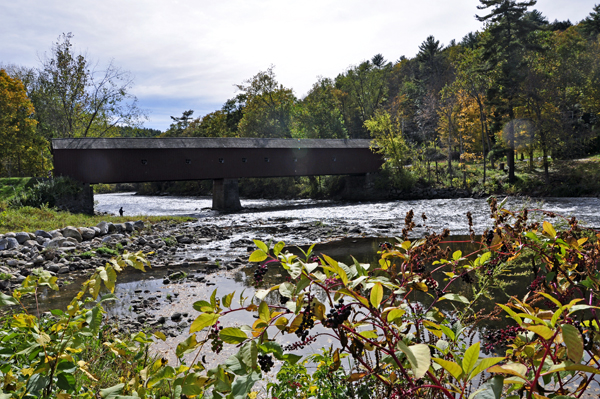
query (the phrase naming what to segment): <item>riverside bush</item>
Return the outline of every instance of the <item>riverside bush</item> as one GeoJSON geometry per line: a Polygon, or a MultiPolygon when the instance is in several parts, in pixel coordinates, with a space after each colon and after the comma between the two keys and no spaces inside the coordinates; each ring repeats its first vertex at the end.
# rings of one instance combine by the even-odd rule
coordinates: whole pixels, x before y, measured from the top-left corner
{"type": "MultiPolygon", "coordinates": [[[[97,335],[103,311],[96,300],[102,284],[113,290],[117,271],[128,265],[139,267],[143,257],[126,253],[99,269],[65,311],[52,311],[57,320],[44,325],[38,317],[25,312],[14,315],[0,336],[0,354],[5,360],[0,368],[1,399],[16,397],[92,396],[98,386],[100,397],[194,397],[239,399],[258,396],[256,384],[270,370],[275,359],[283,362],[277,380],[267,385],[269,395],[279,398],[292,397],[463,398],[467,399],[510,398],[575,398],[583,396],[600,372],[597,360],[600,355],[600,323],[596,314],[600,304],[599,237],[595,231],[583,229],[574,218],[564,220],[566,227],[558,232],[550,222],[530,218],[530,211],[513,212],[499,207],[494,198],[490,202],[494,226],[476,239],[469,214],[470,241],[479,245],[471,254],[445,248],[448,231],[432,233],[421,239],[407,239],[415,225],[413,212],[408,212],[401,237],[382,246],[376,267],[356,261],[346,265],[323,254],[313,254],[312,246],[300,257],[283,251],[285,243],[266,244],[258,240],[249,260],[264,268],[283,267],[289,279],[272,287],[259,280],[253,297],[229,293],[219,298],[215,289],[209,299],[193,303],[199,314],[191,324],[188,338],[176,347],[177,365],[169,365],[166,360],[142,361],[153,338],[141,333],[134,337],[139,343],[136,347],[115,341],[106,343],[116,356],[133,356],[139,363],[122,375],[120,383],[108,387],[100,381],[78,384],[77,376],[98,380],[87,368],[89,359],[79,358],[80,336],[97,335]],[[528,262],[535,276],[524,299],[513,297],[488,315],[475,310],[476,303],[501,285],[501,278],[510,272],[512,263],[528,262]],[[312,358],[318,369],[310,375],[294,350],[307,346],[323,335],[333,340],[333,345],[312,358]],[[237,347],[234,355],[208,371],[200,359],[209,347],[219,353],[225,344],[237,347]],[[221,317],[241,311],[255,313],[256,319],[252,326],[221,327],[221,317]],[[503,329],[479,331],[477,326],[491,317],[509,318],[513,324],[503,329]],[[296,335],[296,342],[284,347],[278,341],[282,334],[296,335]],[[482,355],[484,345],[499,352],[493,358],[482,355]],[[472,288],[468,294],[459,290],[459,284],[472,288]],[[477,331],[484,342],[475,340],[477,331]],[[92,299],[82,299],[87,292],[92,299]]],[[[36,292],[41,285],[55,286],[53,278],[42,272],[28,279],[12,296],[0,295],[0,305],[17,304],[23,294],[36,292]]],[[[555,215],[545,211],[544,216],[554,219],[555,215]]],[[[153,339],[165,339],[158,332],[153,339]]]]}

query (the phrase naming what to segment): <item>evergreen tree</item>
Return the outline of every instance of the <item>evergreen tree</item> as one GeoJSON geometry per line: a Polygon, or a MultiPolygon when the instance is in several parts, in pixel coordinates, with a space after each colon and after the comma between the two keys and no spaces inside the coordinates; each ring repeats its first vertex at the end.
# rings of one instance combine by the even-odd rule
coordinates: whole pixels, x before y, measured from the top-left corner
{"type": "Polygon", "coordinates": [[[479,21],[488,23],[488,37],[484,44],[484,59],[489,70],[497,69],[497,83],[489,92],[489,100],[496,106],[499,113],[508,118],[505,131],[504,138],[508,147],[507,157],[509,172],[509,180],[512,184],[515,180],[515,166],[514,162],[515,142],[515,129],[514,125],[515,115],[514,108],[520,104],[521,86],[526,77],[526,64],[524,60],[525,51],[533,48],[529,40],[529,36],[536,28],[538,24],[530,18],[525,18],[528,8],[536,4],[536,0],[518,2],[514,0],[480,0],[481,4],[478,8],[482,10],[491,8],[490,14],[476,17],[479,21]]]}

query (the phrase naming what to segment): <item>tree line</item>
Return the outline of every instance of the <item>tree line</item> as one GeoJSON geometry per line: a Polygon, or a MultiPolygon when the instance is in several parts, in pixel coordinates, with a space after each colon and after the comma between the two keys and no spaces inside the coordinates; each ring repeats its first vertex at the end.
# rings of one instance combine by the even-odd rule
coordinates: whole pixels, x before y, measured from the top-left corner
{"type": "Polygon", "coordinates": [[[547,179],[550,158],[574,158],[600,149],[597,132],[600,107],[600,4],[594,7],[587,18],[575,24],[568,20],[551,22],[534,7],[537,1],[481,0],[476,18],[482,22],[482,29],[445,45],[431,35],[425,39],[414,57],[401,57],[395,62],[388,61],[380,54],[347,69],[333,78],[320,77],[302,99],[277,81],[273,66],[237,85],[237,96],[226,101],[222,108],[199,118],[193,118],[193,110],[186,110],[180,117],[172,116],[173,124],[164,132],[140,127],[145,116],[131,92],[133,82],[129,74],[110,63],[102,68],[92,64],[84,54],[74,54],[70,34],[62,35],[38,67],[32,69],[11,65],[5,66],[0,79],[0,93],[21,93],[17,95],[0,94],[0,107],[7,107],[0,118],[0,138],[11,145],[1,148],[2,173],[35,174],[43,163],[48,167],[48,140],[57,137],[97,137],[101,136],[178,137],[372,138],[380,150],[384,151],[390,168],[399,171],[408,163],[447,162],[446,170],[451,173],[455,160],[478,159],[485,165],[506,156],[509,181],[515,180],[515,154],[528,157],[531,169],[535,158],[541,157],[547,179]]]}
{"type": "Polygon", "coordinates": [[[407,162],[417,159],[423,162],[447,161],[447,170],[453,170],[452,160],[481,159],[484,165],[506,155],[510,182],[515,180],[515,153],[528,157],[532,168],[535,154],[542,157],[545,173],[548,179],[548,158],[574,158],[598,150],[597,117],[599,112],[600,54],[600,6],[596,5],[587,18],[574,25],[570,20],[550,22],[541,12],[532,8],[537,1],[481,0],[476,18],[483,23],[481,31],[468,33],[460,42],[452,41],[445,46],[433,36],[426,37],[414,58],[401,57],[395,62],[387,62],[381,54],[349,68],[334,78],[319,78],[304,98],[297,98],[292,90],[277,82],[273,66],[237,86],[239,94],[225,103],[221,109],[194,120],[192,110],[185,111],[181,117],[172,117],[173,123],[163,136],[228,137],[340,138],[372,138],[386,153],[390,166],[397,169],[407,162]]]}

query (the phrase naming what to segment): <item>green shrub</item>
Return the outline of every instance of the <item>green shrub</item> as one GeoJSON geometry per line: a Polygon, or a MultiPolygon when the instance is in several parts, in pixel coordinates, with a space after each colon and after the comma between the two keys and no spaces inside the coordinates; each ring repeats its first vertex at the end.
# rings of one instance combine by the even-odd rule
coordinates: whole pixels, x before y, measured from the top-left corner
{"type": "Polygon", "coordinates": [[[63,198],[77,195],[82,189],[81,185],[69,178],[65,177],[59,177],[54,179],[39,181],[31,187],[23,190],[8,201],[9,206],[15,208],[28,207],[41,208],[45,206],[53,207],[63,198]]]}

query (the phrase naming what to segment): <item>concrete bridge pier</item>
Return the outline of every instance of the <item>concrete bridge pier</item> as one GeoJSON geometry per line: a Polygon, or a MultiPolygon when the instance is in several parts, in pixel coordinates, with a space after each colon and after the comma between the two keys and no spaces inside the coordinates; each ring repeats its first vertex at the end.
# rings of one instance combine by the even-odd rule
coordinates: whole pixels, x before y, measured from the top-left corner
{"type": "Polygon", "coordinates": [[[239,196],[239,192],[238,179],[213,179],[213,185],[212,196],[213,200],[212,209],[222,211],[230,212],[242,209],[239,196]]]}

